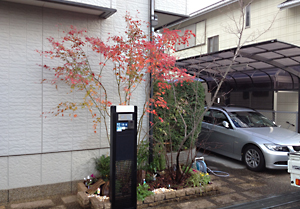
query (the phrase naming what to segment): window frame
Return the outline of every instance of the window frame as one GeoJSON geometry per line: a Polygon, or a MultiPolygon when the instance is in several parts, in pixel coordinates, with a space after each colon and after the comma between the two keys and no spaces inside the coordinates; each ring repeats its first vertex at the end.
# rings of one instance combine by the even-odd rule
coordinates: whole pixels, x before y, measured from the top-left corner
{"type": "Polygon", "coordinates": [[[175,47],[175,51],[179,51],[195,47],[203,45],[207,44],[206,43],[206,20],[201,20],[201,21],[188,25],[179,29],[180,33],[179,31],[178,35],[182,36],[186,30],[190,30],[195,34],[195,38],[194,36],[189,39],[189,44],[181,45],[176,44],[175,47]],[[201,37],[198,37],[199,36],[201,37]]]}
{"type": "Polygon", "coordinates": [[[207,53],[211,53],[219,51],[219,35],[217,35],[215,36],[209,37],[207,40],[207,53]],[[210,46],[212,45],[213,47],[210,46]]]}

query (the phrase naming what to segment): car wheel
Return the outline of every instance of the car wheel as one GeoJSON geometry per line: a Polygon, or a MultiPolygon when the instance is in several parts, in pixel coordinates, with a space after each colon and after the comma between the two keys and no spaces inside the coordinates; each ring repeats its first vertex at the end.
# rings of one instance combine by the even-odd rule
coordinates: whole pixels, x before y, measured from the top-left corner
{"type": "Polygon", "coordinates": [[[254,171],[260,171],[264,169],[265,167],[265,160],[263,154],[259,148],[253,145],[249,145],[251,146],[246,147],[244,154],[244,161],[248,169],[254,171]]]}

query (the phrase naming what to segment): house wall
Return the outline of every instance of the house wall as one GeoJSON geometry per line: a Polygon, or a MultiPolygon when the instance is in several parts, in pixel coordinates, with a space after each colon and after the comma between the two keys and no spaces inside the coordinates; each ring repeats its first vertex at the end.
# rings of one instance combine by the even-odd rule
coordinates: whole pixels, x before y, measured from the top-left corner
{"type": "Polygon", "coordinates": [[[275,117],[276,119],[275,123],[282,126],[280,127],[286,128],[293,131],[297,131],[298,124],[298,92],[294,92],[290,91],[286,92],[287,91],[280,91],[275,93],[276,95],[276,99],[274,102],[277,104],[275,109],[276,113],[275,117]],[[290,124],[286,123],[289,122],[290,124]]]}
{"type": "MultiPolygon", "coordinates": [[[[26,197],[30,198],[36,195],[50,195],[51,190],[39,188],[43,185],[56,185],[52,189],[55,193],[69,192],[75,189],[75,184],[69,183],[83,178],[96,172],[94,166],[93,158],[109,154],[109,144],[106,137],[103,124],[98,125],[96,134],[94,132],[92,119],[88,111],[84,109],[77,112],[78,117],[72,120],[68,117],[55,116],[50,115],[46,118],[41,116],[43,112],[47,112],[56,107],[59,102],[66,101],[82,101],[83,94],[78,92],[69,93],[69,87],[62,83],[58,83],[58,88],[48,83],[41,83],[42,79],[50,79],[54,77],[50,71],[43,69],[38,65],[48,64],[56,67],[60,62],[40,56],[35,50],[47,50],[50,46],[46,39],[51,36],[57,39],[63,35],[63,31],[67,31],[70,25],[87,29],[89,36],[96,36],[106,39],[109,35],[108,33],[117,35],[125,30],[124,16],[128,10],[134,17],[139,9],[138,17],[144,21],[149,21],[149,0],[114,0],[110,1],[100,0],[76,1],[80,2],[117,9],[117,12],[107,19],[101,19],[97,16],[7,2],[0,0],[0,97],[0,180],[0,202],[26,197]],[[28,188],[32,189],[25,192],[20,188],[28,188]]],[[[102,79],[103,84],[107,86],[108,93],[113,104],[118,104],[116,97],[116,85],[113,81],[113,72],[106,72],[102,79]]],[[[131,104],[140,107],[144,104],[145,96],[145,86],[141,86],[134,94],[131,104]]],[[[101,58],[90,50],[86,50],[91,62],[91,66],[95,70],[99,69],[98,64],[101,58]]],[[[146,116],[143,124],[148,125],[146,116]]],[[[146,31],[149,30],[146,25],[142,27],[146,31]]]]}
{"type": "MultiPolygon", "coordinates": [[[[280,10],[277,6],[284,1],[280,0],[254,0],[251,5],[251,26],[245,29],[242,40],[242,44],[252,44],[258,42],[275,39],[297,45],[300,45],[300,25],[298,24],[300,20],[300,6],[288,9],[280,10]],[[268,29],[271,24],[273,26],[268,30],[268,29]],[[258,37],[258,38],[253,39],[253,37],[258,37]],[[266,31],[265,34],[261,32],[266,31]],[[258,34],[261,34],[259,38],[258,34]]],[[[235,23],[240,17],[239,6],[237,2],[224,7],[191,19],[173,27],[173,29],[179,29],[198,22],[205,21],[205,32],[203,32],[205,43],[188,49],[177,52],[177,56],[181,58],[185,58],[198,55],[205,54],[207,53],[207,38],[219,35],[219,50],[222,50],[235,47],[237,46],[236,32],[231,33],[235,23]]],[[[203,37],[196,37],[196,39],[203,39],[203,37]]]]}
{"type": "MultiPolygon", "coordinates": [[[[243,37],[241,41],[242,45],[252,44],[275,39],[295,45],[300,47],[300,6],[292,8],[280,10],[277,6],[284,1],[280,0],[255,0],[251,3],[250,20],[250,26],[243,31],[243,37]]],[[[174,29],[188,28],[189,25],[196,24],[201,22],[205,23],[204,31],[200,31],[199,36],[195,38],[200,43],[202,42],[198,40],[204,40],[205,42],[192,47],[177,51],[176,54],[181,59],[196,56],[203,54],[207,54],[208,42],[208,38],[215,36],[219,36],[219,51],[236,47],[238,39],[233,29],[235,24],[239,19],[241,14],[239,11],[240,7],[237,1],[233,0],[228,2],[235,2],[221,8],[211,11],[199,13],[188,20],[176,25],[171,28],[174,29]]],[[[251,104],[251,93],[249,99],[243,99],[243,92],[230,92],[231,99],[230,102],[234,104],[249,106],[265,110],[266,105],[277,107],[273,109],[276,111],[275,116],[271,110],[262,113],[271,118],[275,118],[277,124],[283,125],[281,126],[297,132],[298,98],[298,92],[284,92],[276,93],[274,102],[268,99],[268,103],[258,103],[264,98],[259,99],[255,98],[256,105],[251,104]],[[286,120],[297,126],[294,127],[287,125],[286,120]]],[[[269,94],[269,99],[272,94],[269,94]]],[[[225,100],[220,96],[221,99],[225,100]]]]}
{"type": "Polygon", "coordinates": [[[188,0],[155,0],[155,8],[156,10],[167,11],[173,13],[182,14],[186,15],[192,12],[196,8],[192,8],[192,5],[188,4],[188,0]]]}

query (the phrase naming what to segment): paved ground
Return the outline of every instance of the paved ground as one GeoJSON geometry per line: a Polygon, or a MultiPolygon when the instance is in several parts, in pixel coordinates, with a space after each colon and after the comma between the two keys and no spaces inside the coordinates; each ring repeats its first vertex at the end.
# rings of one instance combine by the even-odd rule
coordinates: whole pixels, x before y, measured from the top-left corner
{"type": "Polygon", "coordinates": [[[221,191],[218,195],[177,203],[168,204],[157,207],[160,209],[182,209],[186,208],[193,209],[212,208],[210,209],[219,208],[250,208],[254,209],[259,208],[300,208],[300,188],[294,187],[290,185],[290,174],[285,170],[266,170],[262,172],[252,172],[246,169],[244,165],[241,162],[211,154],[208,156],[204,154],[205,161],[208,167],[215,171],[220,171],[227,172],[230,176],[224,177],[212,176],[213,182],[221,185],[221,191]]]}
{"type": "Polygon", "coordinates": [[[39,208],[48,209],[82,209],[78,203],[77,202],[76,195],[68,195],[64,196],[56,196],[48,197],[44,199],[42,199],[31,201],[16,202],[0,206],[0,209],[41,209],[39,208]]]}
{"type": "MultiPolygon", "coordinates": [[[[300,208],[300,188],[294,187],[290,185],[290,176],[286,170],[267,170],[263,172],[252,172],[246,169],[244,165],[240,162],[215,155],[205,156],[205,161],[208,167],[214,171],[221,171],[226,172],[230,175],[228,177],[212,176],[212,182],[216,184],[220,184],[220,194],[213,196],[203,197],[192,200],[166,204],[155,208],[161,209],[178,209],[215,208],[224,208],[228,209],[232,208],[273,208],[277,209],[286,208],[300,208]]],[[[81,208],[76,201],[76,195],[66,195],[61,197],[59,196],[50,197],[42,200],[37,200],[29,202],[17,202],[4,205],[0,205],[0,209],[40,208],[65,209],[77,209],[81,208]]],[[[217,172],[217,174],[223,174],[218,172],[217,172]]]]}

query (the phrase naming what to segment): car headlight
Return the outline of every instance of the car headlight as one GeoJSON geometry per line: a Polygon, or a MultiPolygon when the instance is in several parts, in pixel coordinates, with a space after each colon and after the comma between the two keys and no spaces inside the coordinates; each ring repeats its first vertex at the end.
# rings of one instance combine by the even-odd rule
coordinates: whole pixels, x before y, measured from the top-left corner
{"type": "Polygon", "coordinates": [[[274,144],[265,144],[265,145],[269,150],[274,151],[278,151],[289,152],[289,150],[287,146],[274,144]]]}

